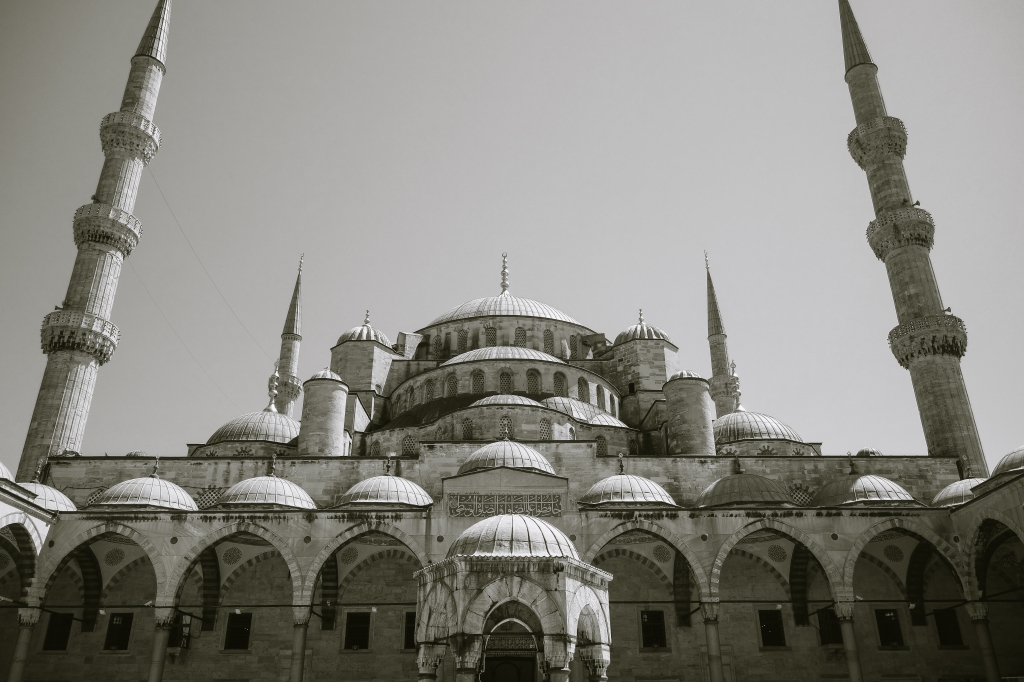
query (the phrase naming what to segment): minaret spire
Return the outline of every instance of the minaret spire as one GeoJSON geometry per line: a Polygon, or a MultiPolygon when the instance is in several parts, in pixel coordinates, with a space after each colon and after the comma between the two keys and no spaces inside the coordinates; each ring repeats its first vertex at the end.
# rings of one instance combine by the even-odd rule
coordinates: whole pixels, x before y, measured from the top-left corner
{"type": "Polygon", "coordinates": [[[132,62],[120,109],[102,118],[99,135],[105,159],[92,203],[80,207],[74,215],[73,234],[78,251],[65,298],[57,309],[44,317],[41,330],[41,345],[47,361],[16,476],[18,481],[30,481],[40,459],[80,451],[99,367],[109,361],[119,340],[119,330],[110,319],[122,263],[138,244],[142,229],[140,220],[132,215],[143,169],[158,152],[162,135],[152,120],[165,68],[171,0],[160,0],[132,62]]]}
{"type": "Polygon", "coordinates": [[[721,417],[740,409],[740,386],[739,378],[735,373],[735,363],[730,362],[727,344],[727,339],[711,275],[708,255],[705,251],[707,283],[708,317],[708,336],[712,366],[712,376],[710,380],[710,394],[716,405],[717,417],[721,417]]]}
{"type": "Polygon", "coordinates": [[[960,366],[960,358],[966,353],[967,337],[965,324],[943,305],[929,254],[934,242],[934,223],[931,215],[913,201],[903,163],[907,141],[906,126],[897,118],[888,116],[877,77],[877,66],[872,62],[848,1],[839,0],[847,80],[857,125],[847,138],[848,149],[856,162],[866,173],[876,219],[868,225],[867,238],[873,252],[886,265],[899,325],[889,332],[889,345],[899,364],[910,371],[930,457],[958,458],[961,478],[988,476],[988,470],[960,366]]]}
{"type": "MultiPolygon", "coordinates": [[[[279,389],[275,398],[277,411],[291,417],[295,402],[301,393],[301,385],[298,375],[298,365],[301,340],[301,276],[305,254],[300,256],[297,276],[281,337],[281,349],[278,363],[280,372],[279,389]]],[[[279,369],[275,368],[275,376],[279,369]]]]}

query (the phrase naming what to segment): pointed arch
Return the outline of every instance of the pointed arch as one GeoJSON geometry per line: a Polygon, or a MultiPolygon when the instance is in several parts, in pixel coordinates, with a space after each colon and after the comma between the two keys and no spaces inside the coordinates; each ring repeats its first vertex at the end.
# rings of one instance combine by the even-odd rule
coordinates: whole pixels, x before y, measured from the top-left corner
{"type": "Polygon", "coordinates": [[[640,554],[627,549],[613,548],[598,555],[590,564],[597,566],[602,562],[613,558],[622,557],[634,560],[652,572],[666,590],[671,593],[673,589],[672,583],[668,577],[654,561],[640,554]]]}
{"type": "Polygon", "coordinates": [[[559,605],[549,597],[546,591],[535,583],[520,576],[505,576],[488,583],[470,603],[462,617],[461,632],[473,635],[483,634],[483,626],[489,614],[496,608],[509,601],[517,601],[531,610],[540,620],[544,634],[565,634],[566,620],[559,605]]]}
{"type": "Polygon", "coordinates": [[[338,599],[342,599],[348,586],[361,572],[371,567],[378,562],[387,559],[399,559],[409,563],[413,572],[420,570],[423,566],[412,552],[406,548],[392,548],[373,553],[365,558],[348,572],[340,582],[338,586],[338,599]]]}
{"type": "MultiPolygon", "coordinates": [[[[12,512],[0,517],[0,528],[11,526],[14,528],[20,527],[26,532],[26,537],[30,539],[32,544],[32,554],[37,557],[41,552],[43,548],[44,537],[40,533],[35,523],[33,523],[28,515],[21,512],[12,512]]],[[[12,532],[18,532],[12,529],[12,532]]]]}
{"type": "Polygon", "coordinates": [[[416,639],[418,643],[429,642],[443,642],[456,631],[458,620],[458,609],[451,588],[442,581],[434,584],[424,600],[420,601],[420,608],[417,617],[416,639]]]}
{"type": "Polygon", "coordinates": [[[241,563],[235,567],[219,587],[218,596],[218,602],[223,603],[229,591],[237,579],[248,569],[255,565],[274,558],[281,556],[279,551],[275,549],[271,549],[260,553],[241,563]]]}
{"type": "Polygon", "coordinates": [[[580,584],[575,591],[567,596],[567,631],[570,635],[577,636],[582,632],[582,640],[578,644],[587,645],[596,643],[611,644],[610,621],[606,605],[602,603],[594,590],[589,586],[580,584]]]}
{"type": "Polygon", "coordinates": [[[103,588],[99,598],[100,605],[105,602],[111,590],[132,571],[142,565],[148,562],[147,557],[138,557],[128,563],[115,573],[103,588]]]}
{"type": "Polygon", "coordinates": [[[1024,534],[1018,524],[1005,514],[993,509],[985,509],[970,520],[974,526],[970,533],[966,549],[968,556],[968,583],[972,598],[979,598],[984,595],[986,578],[982,571],[987,568],[986,552],[988,544],[985,537],[992,522],[997,522],[1009,529],[1015,534],[1018,540],[1024,543],[1024,534]]]}
{"type": "Polygon", "coordinates": [[[35,529],[25,514],[13,513],[0,518],[0,528],[9,528],[15,540],[13,549],[12,558],[15,562],[20,584],[20,594],[22,598],[28,597],[31,588],[36,578],[37,556],[37,546],[35,529]]]}

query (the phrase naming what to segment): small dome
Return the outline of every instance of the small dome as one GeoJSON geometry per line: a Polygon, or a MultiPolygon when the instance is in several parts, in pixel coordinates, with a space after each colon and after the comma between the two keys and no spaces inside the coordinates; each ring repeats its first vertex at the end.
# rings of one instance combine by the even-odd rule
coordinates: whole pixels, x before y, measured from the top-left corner
{"type": "Polygon", "coordinates": [[[466,474],[474,471],[502,467],[533,470],[551,474],[555,473],[552,467],[543,455],[534,449],[515,441],[502,440],[485,445],[474,452],[460,467],[458,471],[459,475],[466,474]]]}
{"type": "Polygon", "coordinates": [[[974,498],[974,494],[971,489],[988,479],[982,478],[969,478],[952,483],[947,486],[934,497],[931,503],[932,507],[947,507],[962,504],[974,498]]]}
{"type": "Polygon", "coordinates": [[[0,461],[0,479],[5,479],[13,481],[14,477],[8,468],[0,461]]]}
{"type": "Polygon", "coordinates": [[[704,379],[699,374],[691,370],[684,370],[673,373],[668,379],[669,382],[675,379],[685,378],[704,379]]]}
{"type": "Polygon", "coordinates": [[[371,326],[367,314],[367,318],[362,325],[353,328],[345,332],[339,337],[336,345],[351,341],[374,341],[388,347],[392,346],[390,339],[382,332],[371,326]]]}
{"type": "Polygon", "coordinates": [[[548,305],[529,299],[514,296],[504,290],[500,295],[476,299],[457,306],[434,320],[426,328],[450,322],[481,317],[506,316],[532,317],[546,319],[551,319],[575,325],[580,325],[577,321],[567,315],[548,305]]]}
{"type": "Polygon", "coordinates": [[[230,441],[267,441],[281,443],[288,443],[299,435],[299,422],[273,410],[264,410],[246,414],[231,420],[218,429],[207,441],[207,445],[230,441]]]}
{"type": "Polygon", "coordinates": [[[616,427],[621,428],[628,428],[628,426],[619,420],[604,412],[599,412],[588,421],[593,425],[599,425],[616,427]]]}
{"type": "Polygon", "coordinates": [[[133,458],[144,457],[148,457],[148,454],[144,451],[138,450],[136,451],[132,451],[126,454],[125,457],[133,458]]]}
{"type": "Polygon", "coordinates": [[[33,503],[50,511],[64,512],[77,511],[77,507],[66,495],[52,487],[36,482],[19,483],[22,488],[24,488],[37,495],[33,503]]]}
{"type": "Polygon", "coordinates": [[[856,453],[855,457],[872,457],[883,456],[881,452],[874,448],[862,448],[856,453]]]}
{"type": "Polygon", "coordinates": [[[537,407],[544,407],[541,403],[523,396],[508,394],[497,394],[483,398],[472,403],[470,407],[502,405],[524,406],[537,407]]]}
{"type": "Polygon", "coordinates": [[[342,378],[328,368],[324,368],[310,377],[307,381],[322,379],[329,379],[341,382],[343,382],[342,378]]]}
{"type": "Polygon", "coordinates": [[[638,323],[631,326],[617,335],[614,345],[618,345],[635,340],[663,340],[671,342],[665,333],[655,326],[646,324],[641,309],[638,323]]]}
{"type": "Polygon", "coordinates": [[[793,501],[785,487],[779,482],[754,474],[734,474],[719,479],[710,484],[698,497],[696,503],[696,507],[708,507],[730,505],[765,504],[775,505],[786,504],[792,505],[793,501]]]}
{"type": "Polygon", "coordinates": [[[1024,446],[1021,446],[1003,457],[996,466],[992,474],[993,478],[995,476],[1024,468],[1024,446]]]}
{"type": "Polygon", "coordinates": [[[606,412],[589,403],[566,397],[552,397],[541,401],[544,406],[561,412],[579,421],[594,424],[621,427],[626,427],[626,425],[606,412]]]}
{"type": "Polygon", "coordinates": [[[448,558],[461,556],[561,557],[579,559],[576,548],[564,533],[545,521],[531,516],[516,514],[504,514],[487,518],[469,527],[455,540],[447,554],[448,558]]]}
{"type": "Polygon", "coordinates": [[[131,479],[118,483],[104,491],[91,507],[119,507],[123,506],[148,507],[181,511],[198,511],[198,507],[193,499],[185,490],[173,483],[155,476],[131,479]]]}
{"type": "Polygon", "coordinates": [[[469,362],[489,360],[518,360],[550,362],[565,364],[562,360],[546,353],[525,347],[511,346],[492,346],[472,350],[461,354],[445,362],[441,366],[449,366],[469,362]]]}
{"type": "Polygon", "coordinates": [[[316,504],[308,494],[298,485],[288,480],[273,475],[255,477],[243,480],[230,487],[219,498],[217,505],[243,506],[247,505],[285,507],[305,509],[317,509],[316,504]]]}
{"type": "Polygon", "coordinates": [[[811,505],[828,507],[852,504],[866,504],[879,503],[884,505],[916,503],[913,497],[903,488],[889,479],[874,475],[850,475],[827,483],[814,496],[811,505]]]}
{"type": "Polygon", "coordinates": [[[726,415],[716,420],[713,427],[715,443],[719,445],[745,440],[773,440],[777,439],[803,442],[802,438],[791,428],[774,418],[760,413],[745,411],[738,411],[726,415]]]}
{"type": "Polygon", "coordinates": [[[414,507],[427,507],[433,505],[433,499],[418,485],[406,479],[397,476],[385,475],[378,475],[362,481],[353,486],[340,498],[339,505],[398,505],[414,507]]]}
{"type": "Polygon", "coordinates": [[[672,498],[660,485],[646,478],[633,475],[620,474],[603,479],[594,485],[578,500],[579,504],[590,505],[627,506],[626,507],[658,505],[664,505],[677,506],[672,498]]]}

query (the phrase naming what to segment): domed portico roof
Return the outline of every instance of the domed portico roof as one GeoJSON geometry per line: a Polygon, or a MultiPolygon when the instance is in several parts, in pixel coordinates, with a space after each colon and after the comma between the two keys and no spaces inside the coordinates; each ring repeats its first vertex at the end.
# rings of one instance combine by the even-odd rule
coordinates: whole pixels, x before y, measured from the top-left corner
{"type": "Polygon", "coordinates": [[[555,473],[551,465],[541,453],[530,447],[514,441],[502,440],[485,445],[474,452],[460,467],[458,471],[459,475],[466,474],[474,471],[502,467],[532,470],[551,474],[555,473]]]}
{"type": "Polygon", "coordinates": [[[464,363],[491,360],[520,360],[567,364],[562,360],[544,352],[524,347],[510,346],[492,346],[472,350],[461,354],[443,363],[442,367],[464,363]]]}
{"type": "Polygon", "coordinates": [[[676,506],[673,499],[658,483],[636,475],[619,474],[604,479],[592,486],[578,501],[579,505],[632,507],[641,506],[676,506]]]}
{"type": "Polygon", "coordinates": [[[266,409],[259,412],[252,412],[233,419],[217,429],[207,441],[207,445],[233,441],[267,441],[281,443],[288,443],[299,435],[299,422],[274,410],[266,409]]]}
{"type": "Polygon", "coordinates": [[[509,394],[496,394],[478,400],[472,403],[469,407],[494,406],[516,406],[545,407],[540,403],[524,396],[509,394]]]}
{"type": "Polygon", "coordinates": [[[880,505],[896,505],[903,506],[920,504],[903,488],[889,479],[875,475],[850,475],[827,483],[814,496],[810,506],[822,506],[827,507],[857,504],[880,505]]]}
{"type": "Polygon", "coordinates": [[[660,329],[654,326],[645,323],[642,310],[640,310],[638,323],[629,327],[625,330],[617,335],[614,344],[615,346],[635,340],[663,340],[671,342],[667,335],[660,329]]]}
{"type": "Polygon", "coordinates": [[[317,506],[310,496],[297,484],[274,475],[247,478],[232,486],[220,496],[217,504],[228,507],[242,507],[246,506],[259,507],[266,506],[305,509],[316,509],[317,506]]]}
{"type": "Polygon", "coordinates": [[[374,341],[388,347],[392,345],[390,339],[382,332],[370,325],[369,312],[367,309],[364,323],[345,332],[339,337],[336,345],[351,341],[374,341]]]}
{"type": "Polygon", "coordinates": [[[399,476],[385,475],[379,475],[364,480],[351,487],[340,499],[338,506],[356,506],[360,505],[371,506],[391,505],[406,507],[428,507],[433,505],[433,500],[428,493],[416,484],[399,476]]]}
{"type": "Polygon", "coordinates": [[[175,484],[159,478],[155,473],[148,477],[131,479],[118,483],[104,491],[90,508],[145,507],[181,511],[198,511],[198,507],[192,497],[183,489],[175,484]]]}
{"type": "Polygon", "coordinates": [[[58,490],[49,486],[36,482],[27,482],[18,484],[36,495],[36,498],[31,501],[35,504],[50,511],[64,512],[77,511],[77,507],[68,497],[58,490]]]}
{"type": "Polygon", "coordinates": [[[1024,469],[1024,446],[1020,446],[1003,457],[996,466],[992,473],[992,477],[1003,474],[1024,469]]]}
{"type": "Polygon", "coordinates": [[[985,478],[971,478],[953,482],[947,486],[934,497],[931,503],[931,507],[947,507],[962,504],[976,497],[971,489],[986,480],[985,478]]]}
{"type": "Polygon", "coordinates": [[[785,487],[780,482],[753,474],[734,474],[719,479],[710,484],[698,497],[696,503],[696,507],[705,507],[760,504],[776,506],[793,504],[792,499],[785,487]]]}
{"type": "Polygon", "coordinates": [[[563,557],[579,560],[578,552],[573,544],[564,533],[545,521],[531,516],[516,514],[505,514],[487,518],[466,529],[452,545],[447,554],[448,558],[460,556],[521,557],[563,557]]]}
{"type": "Polygon", "coordinates": [[[798,442],[804,442],[800,436],[792,429],[775,418],[760,413],[745,411],[738,411],[726,415],[716,420],[713,427],[715,441],[717,445],[746,440],[788,440],[798,442]]]}

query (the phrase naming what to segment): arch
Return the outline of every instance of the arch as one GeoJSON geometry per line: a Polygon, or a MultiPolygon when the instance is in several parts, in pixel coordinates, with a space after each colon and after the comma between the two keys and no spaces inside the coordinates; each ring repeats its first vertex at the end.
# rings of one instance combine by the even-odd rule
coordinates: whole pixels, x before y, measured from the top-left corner
{"type": "Polygon", "coordinates": [[[543,626],[536,614],[528,607],[518,600],[509,600],[494,608],[488,615],[484,623],[483,633],[492,633],[498,626],[507,621],[517,621],[529,631],[536,634],[543,633],[543,626]]]}
{"type": "Polygon", "coordinates": [[[638,442],[634,439],[630,439],[628,445],[629,452],[629,456],[639,456],[639,446],[638,442]]]}
{"type": "Polygon", "coordinates": [[[609,618],[606,610],[591,586],[580,584],[574,592],[568,595],[567,601],[568,607],[567,632],[577,636],[577,646],[584,646],[596,643],[610,644],[610,635],[609,618]]]}
{"type": "Polygon", "coordinates": [[[697,582],[699,596],[703,598],[712,596],[708,577],[695,551],[679,536],[670,530],[652,521],[644,519],[634,519],[614,527],[598,538],[583,555],[581,559],[586,563],[592,563],[595,556],[612,540],[616,537],[632,530],[642,530],[658,537],[676,549],[685,559],[697,582]]]}
{"type": "Polygon", "coordinates": [[[8,526],[12,527],[12,531],[17,537],[18,527],[24,530],[27,538],[31,540],[31,554],[36,557],[42,552],[44,538],[40,533],[36,525],[32,523],[29,516],[21,512],[12,512],[0,517],[0,529],[8,526]]]}
{"type": "Polygon", "coordinates": [[[566,376],[561,372],[555,372],[553,379],[553,384],[554,396],[559,397],[568,397],[567,383],[566,376]]]}
{"type": "Polygon", "coordinates": [[[541,392],[541,374],[536,370],[532,369],[527,371],[526,377],[527,379],[527,395],[539,395],[541,392]]]}
{"type": "Polygon", "coordinates": [[[590,403],[590,385],[586,378],[581,376],[577,382],[578,399],[582,402],[586,403],[590,403]]]}
{"type": "Polygon", "coordinates": [[[421,570],[422,566],[419,560],[410,550],[402,548],[395,549],[393,548],[377,552],[368,556],[348,572],[338,586],[338,600],[342,598],[349,584],[364,570],[371,567],[379,561],[387,559],[404,559],[406,562],[414,565],[413,571],[421,570]]]}
{"type": "Polygon", "coordinates": [[[608,455],[608,449],[607,440],[604,436],[600,435],[596,439],[596,455],[600,457],[608,455]]]}
{"type": "Polygon", "coordinates": [[[22,598],[28,597],[30,589],[36,578],[37,554],[37,544],[33,536],[34,526],[29,523],[26,514],[13,513],[4,516],[0,521],[0,527],[9,528],[15,541],[13,549],[17,551],[12,553],[20,583],[20,594],[22,598]]]}
{"type": "Polygon", "coordinates": [[[489,583],[472,599],[462,617],[461,632],[473,635],[482,634],[486,618],[494,609],[509,601],[518,601],[531,610],[540,619],[543,634],[565,634],[566,620],[559,605],[549,597],[546,591],[535,583],[521,576],[504,576],[489,583]]]}
{"type": "MultiPolygon", "coordinates": [[[[728,555],[740,540],[754,532],[766,528],[774,530],[787,536],[793,541],[804,545],[818,561],[825,573],[831,595],[835,597],[842,593],[842,574],[831,558],[817,542],[807,534],[796,528],[772,519],[760,519],[735,531],[720,548],[714,560],[710,577],[711,594],[717,598],[719,591],[719,584],[722,567],[728,555]]],[[[852,594],[852,585],[849,592],[852,594]]]]}
{"type": "Polygon", "coordinates": [[[866,552],[862,552],[860,558],[869,563],[880,570],[890,579],[900,592],[903,599],[907,599],[907,587],[899,577],[890,567],[880,560],[866,552]]]}
{"type": "Polygon", "coordinates": [[[381,457],[381,443],[379,440],[375,440],[371,445],[369,456],[372,457],[381,457]]]}
{"type": "Polygon", "coordinates": [[[527,343],[526,336],[526,329],[522,327],[517,327],[514,332],[514,346],[519,347],[525,347],[527,343]]]}
{"type": "Polygon", "coordinates": [[[617,548],[613,548],[600,554],[593,559],[592,565],[597,566],[602,562],[613,558],[622,557],[628,558],[636,561],[652,572],[662,584],[665,589],[672,594],[673,588],[672,583],[668,577],[656,563],[647,557],[631,550],[617,548]]]}
{"type": "Polygon", "coordinates": [[[472,394],[483,394],[485,391],[485,375],[483,371],[478,369],[473,371],[471,374],[471,390],[472,394]]]}
{"type": "Polygon", "coordinates": [[[223,603],[228,592],[232,585],[241,575],[247,569],[266,560],[281,556],[280,552],[275,549],[270,549],[252,557],[245,562],[236,566],[220,586],[218,592],[218,602],[223,603]]]}
{"type": "Polygon", "coordinates": [[[930,530],[909,519],[900,517],[887,519],[872,526],[859,535],[849,551],[844,564],[841,584],[845,594],[853,595],[853,580],[857,561],[867,543],[877,535],[887,530],[898,528],[918,537],[919,540],[930,542],[936,549],[939,556],[945,560],[959,581],[966,594],[969,584],[966,568],[959,556],[943,539],[930,530]]]}
{"type": "Polygon", "coordinates": [[[449,373],[445,380],[445,397],[454,397],[458,395],[458,380],[455,373],[449,373]]]}
{"type": "Polygon", "coordinates": [[[458,609],[451,590],[445,583],[439,582],[432,586],[426,598],[421,603],[417,618],[416,638],[418,642],[443,642],[456,631],[458,609]]]}
{"type": "Polygon", "coordinates": [[[988,530],[986,523],[992,521],[1000,523],[1012,531],[1020,541],[1024,544],[1024,534],[1016,523],[1010,518],[998,510],[984,509],[972,521],[977,524],[972,531],[966,550],[968,554],[968,566],[969,588],[972,594],[976,597],[983,596],[985,589],[986,576],[978,569],[983,566],[987,568],[986,551],[988,543],[986,537],[988,530]]]}
{"type": "Polygon", "coordinates": [[[248,533],[264,539],[280,552],[287,565],[292,583],[293,597],[302,593],[303,577],[296,558],[290,547],[277,535],[264,527],[248,522],[236,522],[224,526],[200,538],[176,563],[168,581],[157,583],[164,586],[164,593],[159,595],[158,604],[172,605],[177,603],[187,578],[203,551],[238,533],[248,533]]]}
{"type": "Polygon", "coordinates": [[[415,440],[411,435],[407,435],[402,441],[402,456],[409,456],[416,455],[418,451],[418,446],[415,440]]]}
{"type": "Polygon", "coordinates": [[[513,390],[513,383],[512,374],[507,371],[502,371],[499,375],[499,394],[511,394],[513,390]]]}

